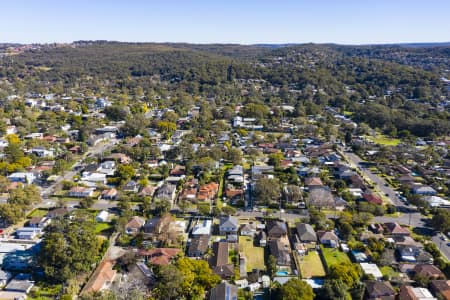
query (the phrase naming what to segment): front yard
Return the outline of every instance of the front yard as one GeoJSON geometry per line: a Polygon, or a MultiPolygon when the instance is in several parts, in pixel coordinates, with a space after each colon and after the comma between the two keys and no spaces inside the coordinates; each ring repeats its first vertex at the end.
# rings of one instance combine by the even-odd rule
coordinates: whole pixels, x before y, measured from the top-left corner
{"type": "Polygon", "coordinates": [[[334,265],[346,263],[351,263],[351,262],[347,254],[343,252],[338,249],[332,248],[326,248],[322,246],[321,245],[321,250],[327,266],[329,268],[334,265]]]}
{"type": "Polygon", "coordinates": [[[302,278],[323,277],[327,274],[326,273],[322,264],[322,262],[319,255],[317,251],[309,251],[307,255],[303,256],[299,256],[300,270],[302,278]]]}
{"type": "Polygon", "coordinates": [[[246,258],[246,272],[250,272],[254,269],[265,270],[264,253],[264,248],[253,245],[253,238],[245,236],[239,236],[239,248],[244,254],[246,258]]]}

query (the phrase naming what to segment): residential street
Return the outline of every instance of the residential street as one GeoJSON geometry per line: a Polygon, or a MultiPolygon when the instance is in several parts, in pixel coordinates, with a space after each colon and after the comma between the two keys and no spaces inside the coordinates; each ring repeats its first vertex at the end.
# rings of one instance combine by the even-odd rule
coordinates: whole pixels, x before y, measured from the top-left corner
{"type": "MultiPolygon", "coordinates": [[[[420,230],[429,234],[433,234],[432,228],[428,227],[424,220],[425,217],[417,211],[416,207],[404,205],[397,196],[394,189],[389,186],[383,178],[373,173],[368,169],[361,167],[360,162],[362,162],[361,158],[355,154],[350,152],[345,152],[341,149],[342,152],[351,165],[361,171],[365,177],[369,178],[377,187],[381,192],[388,195],[392,203],[396,206],[398,211],[402,213],[399,217],[393,217],[383,216],[374,218],[375,221],[383,223],[388,222],[396,222],[402,225],[411,226],[415,230],[420,230]]],[[[444,256],[450,261],[450,248],[445,241],[442,241],[438,235],[433,235],[432,240],[441,251],[444,256]]]]}

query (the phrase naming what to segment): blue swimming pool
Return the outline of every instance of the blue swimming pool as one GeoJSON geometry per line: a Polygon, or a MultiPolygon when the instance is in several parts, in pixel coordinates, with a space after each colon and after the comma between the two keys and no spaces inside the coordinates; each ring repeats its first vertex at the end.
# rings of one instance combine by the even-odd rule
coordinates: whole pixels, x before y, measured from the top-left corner
{"type": "Polygon", "coordinates": [[[287,271],[277,271],[276,274],[278,276],[285,276],[289,275],[289,272],[287,271]]]}

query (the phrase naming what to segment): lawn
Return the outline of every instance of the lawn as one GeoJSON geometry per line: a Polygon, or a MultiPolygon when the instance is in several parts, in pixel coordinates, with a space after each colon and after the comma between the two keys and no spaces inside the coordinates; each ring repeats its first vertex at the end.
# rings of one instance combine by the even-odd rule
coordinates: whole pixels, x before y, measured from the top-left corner
{"type": "Polygon", "coordinates": [[[380,267],[380,270],[383,275],[384,276],[388,276],[389,278],[389,279],[397,277],[399,275],[392,267],[388,266],[382,266],[384,267],[380,267]]]}
{"type": "Polygon", "coordinates": [[[326,275],[325,271],[323,266],[319,255],[317,251],[309,251],[308,254],[302,257],[299,257],[300,267],[301,274],[302,278],[323,277],[326,275]]]}
{"type": "Polygon", "coordinates": [[[29,213],[27,217],[31,218],[36,217],[44,217],[48,212],[48,210],[47,209],[39,208],[38,209],[34,209],[33,211],[29,213]]]}
{"type": "Polygon", "coordinates": [[[250,272],[254,269],[265,270],[264,253],[264,248],[255,246],[253,244],[253,240],[251,237],[241,236],[239,238],[239,248],[244,254],[246,258],[246,272],[250,272]]]}
{"type": "Polygon", "coordinates": [[[351,262],[347,254],[337,249],[331,248],[326,248],[322,246],[321,247],[322,253],[326,262],[327,266],[330,267],[333,265],[347,263],[351,263],[351,262]]]}
{"type": "Polygon", "coordinates": [[[391,146],[397,146],[401,141],[400,139],[392,138],[390,138],[384,135],[378,135],[374,137],[368,135],[367,139],[375,143],[380,145],[391,146]]]}
{"type": "Polygon", "coordinates": [[[39,283],[33,287],[30,294],[30,298],[28,299],[41,300],[47,300],[55,299],[56,297],[59,293],[62,287],[61,285],[44,285],[43,283],[39,283]]]}
{"type": "Polygon", "coordinates": [[[97,223],[95,226],[95,233],[98,234],[108,234],[111,229],[112,229],[112,225],[108,223],[97,223]]]}

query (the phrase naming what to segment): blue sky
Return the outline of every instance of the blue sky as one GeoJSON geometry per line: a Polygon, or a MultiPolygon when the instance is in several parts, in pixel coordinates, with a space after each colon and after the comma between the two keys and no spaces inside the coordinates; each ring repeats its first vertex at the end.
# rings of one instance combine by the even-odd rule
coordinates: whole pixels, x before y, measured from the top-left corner
{"type": "Polygon", "coordinates": [[[122,0],[11,0],[2,2],[0,6],[0,42],[19,42],[23,43],[38,42],[70,42],[76,40],[105,40],[149,42],[234,43],[250,44],[257,43],[324,43],[328,42],[350,44],[413,42],[450,42],[450,0],[322,0],[298,1],[232,0],[215,1],[211,0],[122,0]]]}

